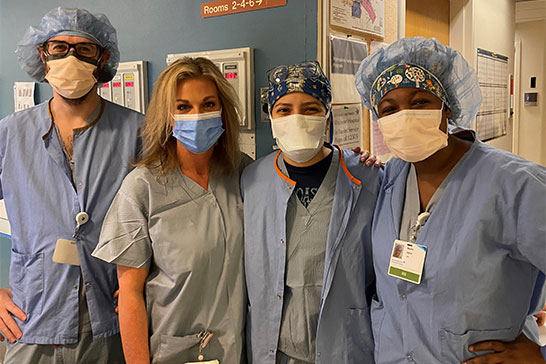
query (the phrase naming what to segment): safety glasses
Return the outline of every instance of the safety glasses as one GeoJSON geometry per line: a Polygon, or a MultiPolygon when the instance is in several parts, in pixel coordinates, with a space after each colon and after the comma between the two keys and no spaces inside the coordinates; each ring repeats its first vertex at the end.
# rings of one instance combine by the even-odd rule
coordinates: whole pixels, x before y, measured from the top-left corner
{"type": "Polygon", "coordinates": [[[102,47],[94,43],[87,43],[89,42],[71,44],[67,42],[61,41],[46,41],[42,46],[43,50],[49,59],[57,59],[66,57],[71,51],[73,49],[76,56],[81,59],[88,62],[95,63],[98,57],[102,51],[102,47]]]}
{"type": "Polygon", "coordinates": [[[282,65],[274,68],[268,71],[268,81],[270,85],[281,84],[289,78],[318,79],[326,77],[323,72],[318,62],[314,61],[307,61],[288,66],[282,65]]]}

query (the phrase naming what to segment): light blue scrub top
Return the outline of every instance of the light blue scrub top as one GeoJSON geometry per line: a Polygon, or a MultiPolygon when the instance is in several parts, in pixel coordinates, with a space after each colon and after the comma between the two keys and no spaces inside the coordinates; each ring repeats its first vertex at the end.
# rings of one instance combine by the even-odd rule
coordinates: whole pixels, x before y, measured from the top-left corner
{"type": "MultiPolygon", "coordinates": [[[[243,362],[244,334],[244,318],[246,306],[243,270],[243,215],[239,184],[239,172],[220,176],[211,175],[207,191],[179,170],[157,179],[153,171],[145,167],[137,167],[126,177],[105,218],[99,242],[93,256],[118,265],[149,269],[144,292],[149,328],[151,362],[163,364],[198,362],[200,339],[199,335],[204,329],[214,334],[202,352],[206,361],[219,360],[221,364],[237,364],[243,362]]],[[[245,156],[243,164],[250,158],[245,156]]]]}
{"type": "Polygon", "coordinates": [[[140,146],[138,135],[143,115],[104,100],[103,109],[99,111],[99,118],[73,133],[74,186],[72,182],[72,174],[46,103],[10,115],[0,121],[0,198],[4,199],[11,226],[12,249],[10,271],[10,284],[14,301],[27,315],[28,319],[24,322],[16,320],[23,333],[21,342],[32,344],[70,344],[78,341],[78,296],[80,289],[80,270],[83,277],[94,339],[107,337],[119,332],[117,315],[114,311],[115,301],[112,296],[117,288],[116,267],[90,256],[97,243],[104,216],[125,175],[132,169],[130,163],[136,159],[140,146]],[[78,232],[78,250],[81,267],[52,262],[52,257],[58,238],[73,239],[76,225],[75,216],[82,211],[88,212],[89,220],[78,232]]]}
{"type": "MultiPolygon", "coordinates": [[[[369,320],[369,302],[375,288],[371,258],[370,232],[372,215],[378,192],[380,173],[379,169],[366,167],[359,163],[359,155],[345,149],[340,155],[340,162],[337,173],[333,204],[326,245],[326,254],[316,341],[316,353],[315,360],[317,364],[348,364],[373,363],[373,342],[369,320]]],[[[286,221],[287,205],[296,184],[279,170],[277,163],[280,151],[264,157],[252,164],[243,171],[241,186],[244,203],[245,271],[249,301],[249,310],[247,318],[247,349],[250,363],[258,364],[274,364],[278,347],[285,284],[286,264],[286,221]]]]}
{"type": "Polygon", "coordinates": [[[407,176],[411,164],[395,158],[387,164],[374,217],[372,237],[374,268],[376,273],[378,297],[372,301],[371,315],[375,344],[376,364],[390,363],[459,363],[474,356],[467,349],[470,344],[486,340],[512,341],[520,334],[525,324],[533,325],[528,315],[538,311],[544,304],[543,286],[546,269],[546,169],[533,163],[475,140],[471,148],[455,167],[444,191],[427,222],[421,229],[416,242],[428,248],[421,284],[417,285],[387,275],[393,243],[400,235],[400,227],[407,176]]]}

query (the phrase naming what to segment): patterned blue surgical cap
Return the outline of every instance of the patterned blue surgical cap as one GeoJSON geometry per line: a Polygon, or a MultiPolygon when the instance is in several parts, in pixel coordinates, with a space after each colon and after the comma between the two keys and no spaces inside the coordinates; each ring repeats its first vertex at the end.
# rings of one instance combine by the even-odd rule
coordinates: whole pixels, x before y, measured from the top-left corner
{"type": "Polygon", "coordinates": [[[475,72],[469,65],[460,53],[442,44],[435,38],[412,37],[402,39],[392,44],[385,49],[380,49],[363,60],[356,74],[356,86],[362,100],[363,105],[372,111],[373,120],[377,120],[378,116],[376,107],[384,96],[390,91],[395,88],[393,83],[386,85],[390,81],[398,81],[398,87],[411,87],[424,88],[433,93],[445,102],[451,111],[450,124],[465,128],[470,127],[481,105],[482,97],[477,76],[475,72]],[[390,75],[391,71],[403,71],[404,75],[400,81],[400,77],[392,78],[395,74],[390,75]],[[391,77],[383,84],[383,77],[387,72],[391,77]],[[381,91],[378,91],[378,85],[382,85],[381,91]],[[405,77],[410,69],[410,77],[405,77]],[[424,83],[418,80],[423,79],[424,83]]]}

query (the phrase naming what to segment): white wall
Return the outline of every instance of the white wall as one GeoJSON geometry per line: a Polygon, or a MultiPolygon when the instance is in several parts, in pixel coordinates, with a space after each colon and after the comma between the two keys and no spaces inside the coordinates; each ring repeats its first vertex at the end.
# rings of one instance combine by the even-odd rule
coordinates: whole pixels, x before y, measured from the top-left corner
{"type": "MultiPolygon", "coordinates": [[[[450,45],[459,51],[472,66],[476,68],[477,57],[476,50],[480,48],[498,53],[510,57],[508,66],[511,71],[514,65],[515,8],[515,0],[497,0],[493,1],[475,0],[451,0],[450,7],[450,45]]],[[[510,118],[507,128],[507,135],[488,142],[488,144],[512,152],[512,122],[510,118]]]]}
{"type": "Polygon", "coordinates": [[[545,53],[544,48],[545,20],[517,23],[515,33],[516,42],[520,42],[521,51],[520,94],[515,96],[519,98],[518,108],[516,112],[518,119],[516,126],[518,129],[518,154],[524,158],[546,166],[546,118],[544,101],[545,101],[544,95],[546,91],[544,84],[545,53]],[[538,106],[523,106],[523,92],[539,92],[538,106]],[[530,89],[530,77],[537,77],[537,84],[535,89],[530,89]]]}

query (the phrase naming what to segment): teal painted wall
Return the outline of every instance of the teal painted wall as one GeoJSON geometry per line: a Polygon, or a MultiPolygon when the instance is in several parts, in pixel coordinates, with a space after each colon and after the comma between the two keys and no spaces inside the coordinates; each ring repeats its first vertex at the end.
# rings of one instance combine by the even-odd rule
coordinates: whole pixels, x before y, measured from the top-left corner
{"type": "MultiPolygon", "coordinates": [[[[100,0],[91,1],[41,0],[0,0],[0,118],[13,112],[13,82],[31,80],[20,68],[13,52],[17,44],[22,38],[29,25],[38,25],[44,13],[57,6],[85,8],[92,12],[101,12],[107,15],[117,31],[122,61],[144,60],[149,62],[149,86],[150,96],[153,83],[166,65],[165,60],[167,54],[229,48],[250,47],[255,48],[255,79],[256,101],[259,88],[266,86],[265,72],[276,65],[316,59],[317,35],[317,0],[287,0],[287,6],[225,16],[203,19],[200,15],[200,5],[207,1],[191,0],[138,0],[122,1],[100,0]]],[[[271,151],[273,141],[268,124],[257,123],[256,138],[258,157],[271,151]]],[[[52,96],[49,84],[41,84],[37,86],[38,103],[46,100],[52,96]]],[[[256,110],[256,120],[259,120],[259,110],[256,110]]]]}
{"type": "MultiPolygon", "coordinates": [[[[144,60],[148,62],[150,96],[153,85],[159,74],[166,67],[166,54],[230,48],[251,47],[255,49],[255,104],[259,105],[259,88],[267,86],[266,71],[276,65],[316,59],[317,35],[317,0],[287,0],[287,6],[205,19],[200,17],[200,4],[207,1],[189,0],[127,0],[123,1],[101,0],[90,1],[78,0],[0,0],[0,118],[13,112],[13,82],[18,81],[32,81],[19,67],[14,52],[16,45],[22,38],[29,25],[38,25],[46,12],[57,6],[85,8],[92,12],[105,13],[117,30],[121,61],[144,60]]],[[[260,111],[255,108],[257,156],[263,156],[272,150],[273,141],[269,124],[259,122],[260,111]]],[[[0,287],[6,286],[10,245],[8,240],[0,236],[0,287]]],[[[52,94],[49,84],[38,84],[37,89],[37,103],[47,100],[52,94]]]]}

